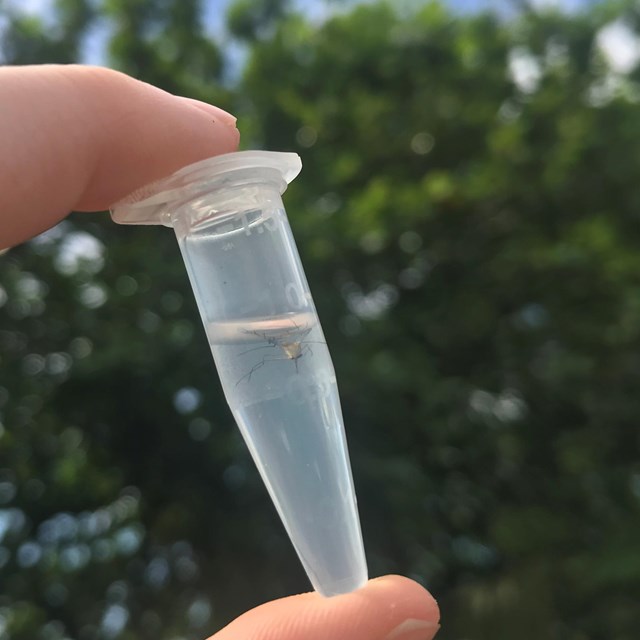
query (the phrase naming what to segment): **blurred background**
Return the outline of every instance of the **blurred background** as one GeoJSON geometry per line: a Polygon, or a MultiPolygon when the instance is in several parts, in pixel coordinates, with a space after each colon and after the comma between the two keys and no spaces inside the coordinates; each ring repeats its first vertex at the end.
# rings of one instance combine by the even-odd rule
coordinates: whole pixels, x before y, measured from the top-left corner
{"type": "MultiPolygon", "coordinates": [[[[297,151],[305,167],[284,198],[338,374],[371,575],[398,571],[421,582],[437,596],[443,611],[442,640],[637,640],[640,616],[640,10],[635,2],[451,0],[447,2],[279,0],[0,0],[0,58],[3,64],[88,62],[117,68],[172,92],[215,103],[238,115],[243,147],[297,151]]],[[[173,234],[166,228],[119,227],[104,213],[74,215],[41,236],[0,256],[0,640],[199,640],[245,610],[266,600],[309,589],[302,570],[227,409],[173,234]]]]}

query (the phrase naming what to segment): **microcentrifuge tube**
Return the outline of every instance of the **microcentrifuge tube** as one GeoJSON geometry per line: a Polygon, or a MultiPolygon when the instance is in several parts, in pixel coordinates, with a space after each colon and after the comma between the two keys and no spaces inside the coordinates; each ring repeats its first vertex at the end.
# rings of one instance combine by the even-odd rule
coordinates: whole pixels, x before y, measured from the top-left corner
{"type": "Polygon", "coordinates": [[[360,587],[367,581],[367,569],[334,369],[280,195],[301,169],[300,157],[292,153],[245,151],[214,157],[186,167],[171,176],[134,192],[111,209],[114,221],[124,224],[163,224],[174,229],[227,400],[248,447],[314,588],[325,597],[345,593],[360,587]]]}

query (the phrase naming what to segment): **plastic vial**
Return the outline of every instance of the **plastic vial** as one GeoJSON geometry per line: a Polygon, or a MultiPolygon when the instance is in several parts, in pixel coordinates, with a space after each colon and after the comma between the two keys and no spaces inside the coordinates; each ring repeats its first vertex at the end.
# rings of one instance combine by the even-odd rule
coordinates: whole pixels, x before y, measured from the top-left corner
{"type": "Polygon", "coordinates": [[[174,228],[228,403],[314,589],[326,596],[350,592],[367,581],[367,569],[334,369],[280,195],[301,170],[301,159],[294,153],[247,151],[214,157],[186,167],[167,178],[136,191],[111,209],[114,221],[125,224],[160,224],[174,228]]]}

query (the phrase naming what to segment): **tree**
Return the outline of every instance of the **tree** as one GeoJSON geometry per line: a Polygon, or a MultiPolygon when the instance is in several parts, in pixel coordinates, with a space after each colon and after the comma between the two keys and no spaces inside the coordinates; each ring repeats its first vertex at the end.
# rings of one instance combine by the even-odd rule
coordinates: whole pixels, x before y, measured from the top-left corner
{"type": "MultiPolygon", "coordinates": [[[[248,62],[238,86],[225,85],[224,57],[204,33],[196,1],[107,2],[93,10],[115,22],[111,56],[116,66],[172,91],[218,102],[238,115],[246,147],[299,151],[305,169],[284,197],[338,373],[371,573],[398,571],[423,580],[443,604],[443,638],[632,638],[638,625],[640,496],[636,381],[640,328],[637,187],[640,124],[635,103],[639,71],[614,72],[599,45],[604,27],[619,19],[635,34],[638,18],[634,8],[608,3],[574,15],[524,10],[510,20],[491,13],[457,17],[440,4],[419,4],[405,14],[389,2],[358,6],[315,25],[289,8],[273,15],[244,4],[232,13],[242,35],[248,62]]],[[[0,607],[11,640],[36,637],[197,638],[258,601],[306,588],[304,577],[224,405],[174,240],[165,229],[118,228],[101,215],[76,215],[53,232],[2,256],[0,358],[3,435],[0,441],[3,592],[0,607]]],[[[67,61],[91,22],[70,21],[39,55],[67,61]]],[[[32,37],[14,20],[6,56],[10,62],[32,61],[32,37]]],[[[60,3],[83,16],[91,15],[82,3],[60,3]]]]}

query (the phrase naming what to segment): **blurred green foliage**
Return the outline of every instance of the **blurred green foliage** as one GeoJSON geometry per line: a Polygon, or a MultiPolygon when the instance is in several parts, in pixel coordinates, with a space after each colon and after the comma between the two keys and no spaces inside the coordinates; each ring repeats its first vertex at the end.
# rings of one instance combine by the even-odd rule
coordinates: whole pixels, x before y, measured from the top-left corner
{"type": "MultiPolygon", "coordinates": [[[[632,3],[607,2],[571,15],[553,9],[457,16],[439,3],[344,5],[324,21],[310,21],[284,1],[238,2],[231,8],[225,46],[206,32],[197,0],[58,0],[49,21],[25,17],[6,7],[2,52],[6,63],[67,62],[77,59],[97,23],[109,29],[109,64],[173,92],[217,103],[239,115],[244,147],[297,151],[305,168],[284,198],[337,369],[371,573],[398,572],[417,578],[433,591],[443,608],[442,640],[635,639],[640,625],[640,121],[640,67],[616,68],[601,46],[605,27],[638,32],[640,13],[632,3]],[[244,59],[241,78],[229,71],[244,59]]],[[[117,227],[103,214],[73,215],[61,225],[0,258],[0,640],[166,640],[202,638],[253,604],[308,588],[305,578],[226,407],[175,242],[167,229],[117,227]]]]}

